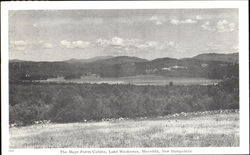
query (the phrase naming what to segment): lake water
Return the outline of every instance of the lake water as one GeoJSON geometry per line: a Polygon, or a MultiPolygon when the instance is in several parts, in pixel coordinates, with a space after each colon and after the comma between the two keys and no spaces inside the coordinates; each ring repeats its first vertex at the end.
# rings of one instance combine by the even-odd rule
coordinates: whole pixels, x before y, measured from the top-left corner
{"type": "Polygon", "coordinates": [[[187,77],[166,77],[162,76],[146,75],[141,75],[139,76],[122,77],[116,78],[104,78],[88,77],[84,77],[80,79],[74,79],[66,80],[62,77],[58,78],[53,78],[46,80],[41,80],[38,82],[48,82],[67,83],[83,83],[100,84],[104,83],[111,84],[125,84],[144,85],[168,85],[171,81],[175,85],[207,85],[216,84],[222,80],[216,79],[197,78],[187,77]]]}

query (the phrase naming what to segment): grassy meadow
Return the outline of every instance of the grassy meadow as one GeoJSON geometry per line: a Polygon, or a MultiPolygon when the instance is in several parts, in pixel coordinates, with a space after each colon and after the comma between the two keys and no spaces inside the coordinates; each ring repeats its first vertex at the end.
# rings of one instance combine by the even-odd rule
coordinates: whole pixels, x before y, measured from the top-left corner
{"type": "Polygon", "coordinates": [[[59,124],[60,123],[41,124],[19,127],[14,127],[10,128],[10,148],[84,148],[93,147],[91,148],[108,147],[110,148],[115,147],[234,147],[239,146],[239,113],[231,112],[229,113],[222,113],[180,117],[175,117],[169,118],[163,117],[159,117],[152,119],[148,118],[140,119],[127,119],[121,120],[117,119],[112,121],[90,122],[59,124]]]}

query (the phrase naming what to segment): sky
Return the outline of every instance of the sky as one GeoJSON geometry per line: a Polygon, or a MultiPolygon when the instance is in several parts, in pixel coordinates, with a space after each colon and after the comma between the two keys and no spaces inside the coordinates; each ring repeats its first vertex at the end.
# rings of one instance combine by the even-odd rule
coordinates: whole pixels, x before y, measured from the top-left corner
{"type": "Polygon", "coordinates": [[[134,56],[151,60],[164,57],[181,58],[192,57],[199,54],[206,53],[231,53],[238,52],[238,9],[155,9],[151,10],[147,9],[136,9],[131,10],[21,10],[9,11],[9,53],[10,59],[15,59],[37,61],[59,61],[71,59],[86,59],[98,56],[134,56]]]}

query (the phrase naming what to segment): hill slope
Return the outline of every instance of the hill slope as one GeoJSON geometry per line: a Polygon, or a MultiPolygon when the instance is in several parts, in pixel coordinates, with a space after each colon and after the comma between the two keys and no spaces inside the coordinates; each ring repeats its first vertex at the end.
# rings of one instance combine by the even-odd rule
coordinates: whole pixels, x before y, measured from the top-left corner
{"type": "Polygon", "coordinates": [[[239,53],[225,54],[212,53],[208,53],[206,54],[201,54],[194,57],[192,58],[196,59],[208,61],[222,61],[227,62],[238,63],[239,61],[239,53]]]}
{"type": "Polygon", "coordinates": [[[73,59],[75,58],[67,60],[66,62],[71,63],[83,63],[94,62],[95,61],[109,59],[114,57],[112,56],[99,56],[95,57],[87,59],[73,59]]]}
{"type": "Polygon", "coordinates": [[[119,77],[141,75],[150,74],[166,76],[185,77],[201,77],[215,79],[222,79],[223,77],[238,76],[238,68],[239,66],[237,62],[238,60],[238,53],[226,55],[218,54],[204,54],[191,58],[178,59],[168,58],[161,58],[149,61],[150,60],[143,59],[136,57],[123,56],[113,57],[103,57],[95,58],[87,60],[75,60],[56,62],[42,62],[20,61],[9,61],[10,79],[12,81],[18,81],[21,79],[27,79],[26,75],[30,79],[44,79],[54,77],[58,77],[79,78],[82,76],[94,74],[103,77],[119,77]]]}
{"type": "Polygon", "coordinates": [[[145,62],[149,61],[148,60],[136,57],[124,56],[117,56],[119,57],[114,57],[107,59],[102,60],[98,60],[93,63],[96,63],[106,65],[112,65],[119,64],[132,63],[145,62]]]}

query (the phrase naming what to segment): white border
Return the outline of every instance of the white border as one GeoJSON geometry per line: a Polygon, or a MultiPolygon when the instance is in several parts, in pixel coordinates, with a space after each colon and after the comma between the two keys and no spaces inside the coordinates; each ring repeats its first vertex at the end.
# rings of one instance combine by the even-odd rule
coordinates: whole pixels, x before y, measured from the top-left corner
{"type": "MultiPolygon", "coordinates": [[[[41,154],[61,154],[59,149],[21,149],[9,150],[8,147],[9,142],[8,113],[8,67],[8,10],[41,10],[45,9],[47,10],[54,9],[58,10],[77,9],[166,9],[189,8],[239,8],[239,45],[240,55],[239,53],[240,61],[240,147],[224,147],[196,148],[176,148],[178,150],[192,150],[192,154],[245,154],[249,153],[249,82],[249,66],[248,62],[249,58],[249,45],[248,28],[249,24],[248,17],[248,1],[201,1],[203,2],[195,1],[120,1],[103,1],[69,2],[2,2],[1,5],[1,60],[2,63],[1,68],[1,100],[2,112],[1,110],[2,118],[1,122],[2,124],[2,148],[3,154],[41,154]]],[[[70,149],[72,150],[97,150],[95,149],[70,149]]],[[[105,148],[101,150],[112,150],[114,149],[105,148]]],[[[175,148],[166,148],[166,149],[170,150],[175,148]]],[[[70,150],[68,149],[62,149],[65,150],[70,150]]]]}

